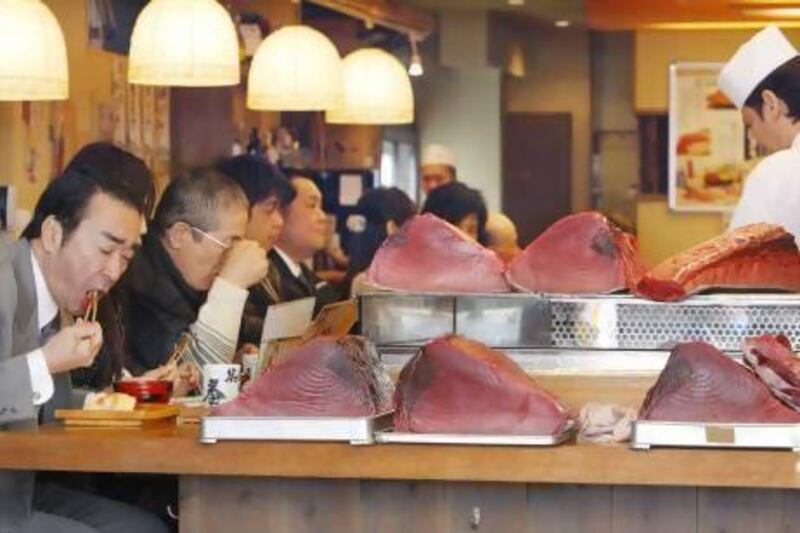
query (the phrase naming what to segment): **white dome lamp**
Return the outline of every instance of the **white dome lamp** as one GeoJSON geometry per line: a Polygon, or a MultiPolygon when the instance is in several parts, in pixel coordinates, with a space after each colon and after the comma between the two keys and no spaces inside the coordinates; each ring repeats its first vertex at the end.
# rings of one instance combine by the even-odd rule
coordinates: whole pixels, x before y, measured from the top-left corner
{"type": "Polygon", "coordinates": [[[310,27],[301,25],[288,25],[268,35],[260,45],[253,59],[248,76],[247,107],[256,110],[281,111],[318,111],[331,109],[340,104],[342,96],[342,60],[334,44],[322,33],[310,27]]]}
{"type": "Polygon", "coordinates": [[[335,124],[370,124],[374,125],[405,124],[413,122],[414,116],[414,101],[411,83],[406,69],[398,59],[384,50],[373,48],[365,48],[351,53],[343,59],[344,89],[342,105],[326,112],[326,121],[335,124]]]}
{"type": "Polygon", "coordinates": [[[162,86],[207,87],[236,85],[240,82],[239,44],[236,29],[229,13],[215,0],[152,0],[137,17],[131,38],[128,77],[129,82],[135,84],[162,86]]]}
{"type": "Polygon", "coordinates": [[[50,9],[39,0],[0,0],[0,101],[11,101],[62,100],[68,98],[68,65],[65,41],[59,23],[50,9]]]}

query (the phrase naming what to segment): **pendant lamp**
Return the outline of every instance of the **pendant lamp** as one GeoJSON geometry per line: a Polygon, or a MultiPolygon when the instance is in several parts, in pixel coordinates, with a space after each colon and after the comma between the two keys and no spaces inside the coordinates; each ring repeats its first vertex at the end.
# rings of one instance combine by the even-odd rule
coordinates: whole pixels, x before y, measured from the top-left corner
{"type": "Polygon", "coordinates": [[[237,85],[240,79],[239,44],[236,29],[229,13],[215,0],[152,0],[137,17],[131,39],[128,77],[129,83],[162,86],[207,87],[237,85]]]}
{"type": "Polygon", "coordinates": [[[330,123],[345,124],[404,124],[413,122],[414,114],[414,102],[411,82],[404,66],[397,58],[383,50],[375,48],[368,48],[354,51],[343,59],[343,98],[341,106],[327,112],[326,121],[330,123]]]}
{"type": "Polygon", "coordinates": [[[51,10],[39,0],[0,0],[0,100],[9,101],[62,100],[68,98],[68,65],[65,41],[60,25],[51,10]]]}
{"type": "Polygon", "coordinates": [[[333,108],[340,103],[342,95],[342,60],[334,44],[322,33],[310,27],[301,25],[285,26],[270,34],[260,45],[253,59],[248,78],[247,97],[247,107],[256,110],[285,111],[319,111],[333,108]]]}

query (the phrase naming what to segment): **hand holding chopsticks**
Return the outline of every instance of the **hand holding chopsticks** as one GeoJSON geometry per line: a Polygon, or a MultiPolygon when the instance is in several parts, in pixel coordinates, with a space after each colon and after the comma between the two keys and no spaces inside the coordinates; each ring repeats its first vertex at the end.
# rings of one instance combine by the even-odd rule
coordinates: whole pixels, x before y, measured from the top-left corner
{"type": "Polygon", "coordinates": [[[99,298],[99,291],[90,291],[88,297],[89,295],[89,300],[85,310],[83,318],[84,322],[96,322],[97,310],[99,298]]]}

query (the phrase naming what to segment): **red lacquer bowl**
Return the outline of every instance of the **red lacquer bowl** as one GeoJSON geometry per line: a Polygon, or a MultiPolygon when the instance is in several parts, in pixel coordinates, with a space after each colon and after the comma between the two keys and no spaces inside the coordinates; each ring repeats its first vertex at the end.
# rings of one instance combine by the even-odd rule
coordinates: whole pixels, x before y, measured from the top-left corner
{"type": "Polygon", "coordinates": [[[141,379],[129,379],[114,383],[114,387],[115,391],[127,394],[136,398],[137,402],[146,403],[169,403],[172,394],[173,382],[165,380],[141,379]]]}

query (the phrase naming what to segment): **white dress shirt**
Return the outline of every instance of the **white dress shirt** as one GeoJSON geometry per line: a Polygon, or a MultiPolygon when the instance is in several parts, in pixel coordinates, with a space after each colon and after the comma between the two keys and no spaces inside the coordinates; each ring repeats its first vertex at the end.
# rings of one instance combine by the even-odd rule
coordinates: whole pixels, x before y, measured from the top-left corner
{"type": "MultiPolygon", "coordinates": [[[[52,396],[54,392],[53,380],[48,368],[42,348],[26,353],[33,392],[33,405],[40,405],[46,403],[52,396]]],[[[34,278],[37,306],[38,327],[40,331],[47,325],[55,319],[59,311],[58,307],[47,286],[35,255],[31,251],[31,259],[34,278]]]]}
{"type": "Polygon", "coordinates": [[[288,268],[295,278],[299,278],[302,274],[302,269],[300,265],[291,258],[288,254],[277,247],[274,247],[275,252],[279,255],[288,268]]]}
{"type": "Polygon", "coordinates": [[[794,236],[800,246],[800,135],[797,135],[789,148],[775,152],[760,162],[747,177],[741,198],[733,214],[729,227],[732,230],[748,224],[763,222],[781,225],[794,236]]]}

